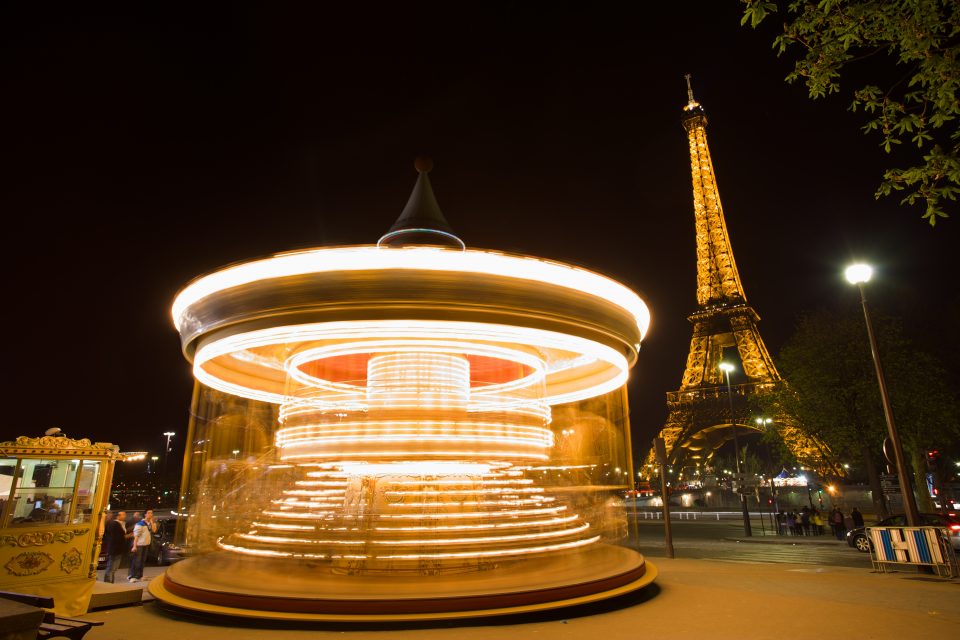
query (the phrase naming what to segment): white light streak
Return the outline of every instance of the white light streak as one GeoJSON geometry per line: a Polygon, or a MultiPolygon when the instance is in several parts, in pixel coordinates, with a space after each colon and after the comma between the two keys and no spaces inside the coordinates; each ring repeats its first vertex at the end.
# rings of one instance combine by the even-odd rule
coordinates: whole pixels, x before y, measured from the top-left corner
{"type": "Polygon", "coordinates": [[[453,251],[427,247],[379,248],[372,246],[324,248],[278,254],[270,258],[236,265],[195,280],[177,296],[171,310],[174,325],[180,330],[184,313],[190,306],[209,296],[237,286],[273,278],[342,271],[417,270],[480,274],[539,282],[569,289],[580,294],[599,297],[627,311],[634,318],[642,338],[649,326],[650,315],[646,304],[632,291],[618,282],[596,273],[568,265],[527,256],[514,256],[496,252],[475,250],[453,251]]]}
{"type": "Polygon", "coordinates": [[[386,463],[347,462],[342,465],[344,473],[355,476],[402,475],[445,476],[455,475],[478,476],[489,474],[492,468],[490,464],[476,463],[414,460],[407,462],[402,461],[386,463]]]}
{"type": "Polygon", "coordinates": [[[447,539],[441,538],[430,538],[411,540],[389,540],[375,541],[375,544],[394,546],[407,546],[414,545],[421,546],[486,543],[507,542],[526,540],[535,540],[558,537],[571,536],[589,529],[588,522],[573,528],[547,532],[498,536],[471,537],[447,539]]]}
{"type": "Polygon", "coordinates": [[[478,551],[443,553],[408,554],[380,556],[380,559],[391,560],[411,559],[409,560],[456,558],[510,556],[525,555],[580,547],[597,542],[601,536],[594,537],[577,541],[536,547],[526,547],[488,551],[478,551]]]}
{"type": "MultiPolygon", "coordinates": [[[[225,378],[215,366],[210,372],[205,365],[239,350],[247,350],[280,345],[294,346],[316,342],[342,343],[346,341],[389,340],[450,340],[460,342],[466,350],[471,345],[507,344],[522,345],[536,349],[545,355],[544,365],[546,392],[540,402],[546,405],[564,404],[604,394],[619,388],[626,382],[629,366],[625,356],[608,346],[579,337],[544,330],[493,324],[435,321],[402,321],[385,320],[320,323],[270,328],[225,337],[199,347],[194,359],[194,375],[201,383],[226,393],[277,404],[298,401],[267,387],[259,379],[244,376],[245,385],[225,378]],[[565,379],[563,390],[551,391],[551,380],[565,379]]],[[[357,386],[338,383],[329,383],[327,403],[331,410],[349,403],[352,410],[365,410],[367,401],[357,386]]],[[[468,407],[469,411],[489,410],[491,400],[482,398],[485,393],[499,395],[502,390],[494,386],[485,391],[478,388],[468,407]]],[[[519,408],[530,411],[530,406],[520,402],[519,408]]],[[[322,396],[314,400],[319,405],[325,400],[322,396]]],[[[315,380],[313,384],[324,384],[315,380]]]]}

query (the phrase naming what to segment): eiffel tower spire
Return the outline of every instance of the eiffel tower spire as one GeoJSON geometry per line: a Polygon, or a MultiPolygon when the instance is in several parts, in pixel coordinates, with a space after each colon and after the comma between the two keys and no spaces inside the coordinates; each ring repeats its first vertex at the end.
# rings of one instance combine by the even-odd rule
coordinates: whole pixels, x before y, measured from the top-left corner
{"type": "Polygon", "coordinates": [[[707,118],[701,105],[694,98],[689,74],[687,74],[688,103],[684,108],[683,124],[688,136],[693,184],[697,266],[697,304],[701,308],[727,304],[745,303],[746,299],[737,269],[726,225],[706,135],[707,118]]]}

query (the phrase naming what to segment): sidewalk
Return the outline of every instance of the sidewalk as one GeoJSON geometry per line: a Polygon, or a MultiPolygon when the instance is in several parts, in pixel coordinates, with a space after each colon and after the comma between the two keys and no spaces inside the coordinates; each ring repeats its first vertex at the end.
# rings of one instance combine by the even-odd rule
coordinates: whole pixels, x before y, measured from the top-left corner
{"type": "Polygon", "coordinates": [[[784,629],[805,621],[841,637],[896,639],[923,637],[953,637],[960,622],[960,581],[921,576],[913,572],[877,574],[869,570],[793,564],[739,563],[712,560],[654,559],[660,574],[655,584],[639,592],[613,601],[535,615],[445,623],[411,625],[294,627],[278,623],[174,616],[155,602],[91,613],[85,617],[106,622],[86,635],[89,640],[122,640],[148,633],[152,637],[203,638],[207,640],[320,639],[346,635],[355,640],[416,638],[420,640],[517,640],[521,638],[632,640],[662,637],[684,638],[707,633],[712,640],[780,638],[784,629]]]}
{"type": "Polygon", "coordinates": [[[848,546],[845,540],[838,540],[834,537],[830,535],[812,536],[789,536],[770,534],[763,535],[755,533],[753,536],[724,537],[723,540],[748,543],[774,544],[793,545],[805,545],[841,546],[844,547],[848,546]]]}

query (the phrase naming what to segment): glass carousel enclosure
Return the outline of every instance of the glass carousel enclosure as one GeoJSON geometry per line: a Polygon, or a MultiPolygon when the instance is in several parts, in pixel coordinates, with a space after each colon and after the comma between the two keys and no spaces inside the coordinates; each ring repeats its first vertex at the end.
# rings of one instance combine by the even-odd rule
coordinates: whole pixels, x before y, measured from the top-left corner
{"type": "Polygon", "coordinates": [[[363,620],[480,615],[558,606],[616,595],[650,583],[656,570],[630,546],[621,497],[633,485],[625,382],[649,322],[647,307],[631,290],[599,274],[560,263],[504,253],[464,249],[440,215],[423,170],[399,223],[375,246],[332,247],[287,253],[236,265],[193,281],[177,297],[172,313],[197,382],[181,498],[185,543],[191,555],[149,585],[156,596],[177,607],[248,616],[363,620]]]}

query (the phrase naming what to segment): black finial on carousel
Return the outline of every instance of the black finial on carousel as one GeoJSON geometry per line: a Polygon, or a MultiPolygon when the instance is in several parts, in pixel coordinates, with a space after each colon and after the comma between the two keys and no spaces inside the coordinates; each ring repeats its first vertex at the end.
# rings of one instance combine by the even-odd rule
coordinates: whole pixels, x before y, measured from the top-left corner
{"type": "Polygon", "coordinates": [[[465,245],[454,233],[441,211],[434,195],[428,174],[433,169],[433,161],[428,157],[421,156],[416,158],[414,165],[419,175],[407,203],[398,219],[389,230],[378,242],[378,246],[388,246],[393,247],[415,245],[440,246],[464,249],[465,245]]]}

